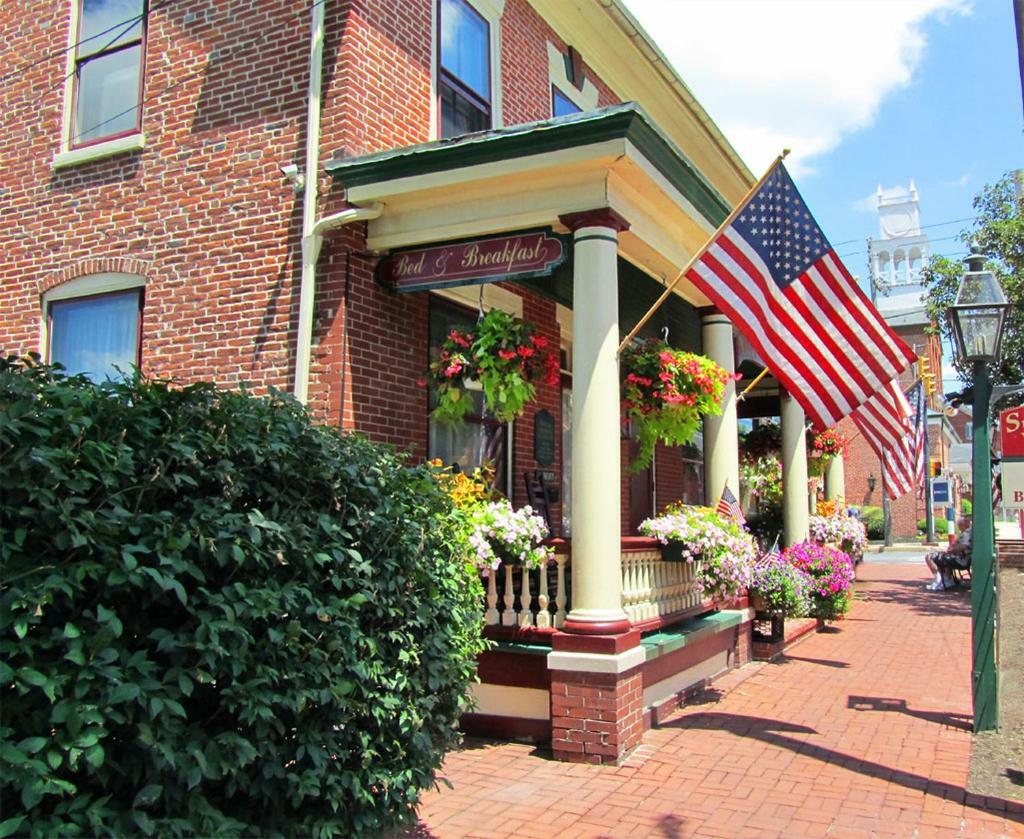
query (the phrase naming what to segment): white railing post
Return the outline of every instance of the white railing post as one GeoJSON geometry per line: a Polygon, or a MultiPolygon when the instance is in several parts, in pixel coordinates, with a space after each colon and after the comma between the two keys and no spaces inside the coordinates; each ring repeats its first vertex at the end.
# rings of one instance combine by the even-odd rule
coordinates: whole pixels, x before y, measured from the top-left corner
{"type": "Polygon", "coordinates": [[[532,597],[530,589],[529,574],[529,569],[526,565],[521,568],[521,586],[519,624],[520,627],[529,627],[533,625],[532,602],[532,597]]]}
{"type": "Polygon", "coordinates": [[[496,607],[498,599],[496,585],[496,579],[497,569],[491,569],[487,575],[487,609],[485,615],[485,625],[496,625],[499,621],[499,614],[496,607]]]}
{"type": "Polygon", "coordinates": [[[554,624],[556,628],[561,629],[566,618],[567,595],[565,579],[565,566],[568,559],[568,554],[555,554],[555,560],[557,569],[556,604],[556,610],[554,620],[554,624]]]}
{"type": "Polygon", "coordinates": [[[540,573],[538,597],[538,610],[536,618],[536,626],[539,628],[549,628],[551,625],[551,615],[548,608],[549,604],[548,587],[548,562],[546,561],[540,566],[540,573]]]}
{"type": "Polygon", "coordinates": [[[504,565],[505,576],[504,609],[501,616],[501,625],[506,626],[516,626],[516,616],[514,608],[514,593],[512,565],[504,565]]]}

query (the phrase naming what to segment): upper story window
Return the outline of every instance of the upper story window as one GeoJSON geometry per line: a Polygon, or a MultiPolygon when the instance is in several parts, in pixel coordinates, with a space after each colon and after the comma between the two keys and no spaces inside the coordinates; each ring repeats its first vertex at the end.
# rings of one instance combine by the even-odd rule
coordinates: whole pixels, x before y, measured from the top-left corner
{"type": "Polygon", "coordinates": [[[570,99],[557,87],[552,84],[552,116],[559,117],[579,112],[583,109],[570,99]]]}
{"type": "Polygon", "coordinates": [[[127,274],[99,274],[76,279],[47,293],[44,298],[44,330],[46,354],[49,362],[62,364],[70,374],[83,373],[96,381],[128,374],[132,367],[141,363],[140,341],[144,286],[144,278],[127,274]]]}
{"type": "Polygon", "coordinates": [[[472,6],[465,0],[439,0],[439,49],[438,94],[440,109],[440,137],[445,138],[491,128],[493,123],[492,109],[491,24],[472,6]]]}
{"type": "Polygon", "coordinates": [[[77,46],[74,51],[73,85],[70,127],[70,147],[78,147],[135,133],[141,130],[141,109],[145,34],[148,0],[73,0],[77,5],[77,46]]]}

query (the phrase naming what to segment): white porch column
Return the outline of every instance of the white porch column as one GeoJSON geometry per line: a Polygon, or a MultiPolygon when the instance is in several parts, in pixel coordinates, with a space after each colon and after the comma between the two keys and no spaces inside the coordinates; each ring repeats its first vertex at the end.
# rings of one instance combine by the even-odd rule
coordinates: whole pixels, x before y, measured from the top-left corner
{"type": "Polygon", "coordinates": [[[844,459],[842,455],[838,455],[829,461],[825,475],[825,496],[826,500],[834,500],[838,498],[845,498],[845,478],[844,459]]]}
{"type": "MultiPolygon", "coordinates": [[[[723,398],[721,415],[704,417],[705,502],[713,507],[718,501],[724,488],[727,484],[738,500],[740,495],[739,485],[737,403],[735,382],[730,381],[726,387],[723,398]]],[[[733,333],[731,322],[719,311],[712,311],[702,316],[703,354],[730,373],[735,372],[733,333]]]]}
{"type": "Polygon", "coordinates": [[[780,389],[780,412],[782,443],[781,457],[782,465],[783,509],[784,542],[786,546],[806,540],[809,534],[808,477],[805,435],[805,412],[798,402],[780,389]]]}
{"type": "Polygon", "coordinates": [[[572,545],[572,608],[564,624],[564,631],[591,634],[611,634],[628,631],[630,625],[621,604],[621,575],[620,394],[617,353],[619,338],[617,280],[617,233],[628,228],[628,223],[608,208],[564,216],[560,220],[574,232],[573,378],[573,401],[571,495],[573,518],[572,545]]]}

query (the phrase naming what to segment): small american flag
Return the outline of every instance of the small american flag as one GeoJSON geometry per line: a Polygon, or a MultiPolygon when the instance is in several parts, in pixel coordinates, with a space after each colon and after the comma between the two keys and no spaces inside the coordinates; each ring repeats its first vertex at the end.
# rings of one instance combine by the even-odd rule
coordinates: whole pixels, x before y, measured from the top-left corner
{"type": "Polygon", "coordinates": [[[738,501],[727,485],[726,485],[716,506],[715,511],[717,514],[731,519],[742,525],[746,520],[743,514],[738,501]]]}
{"type": "Polygon", "coordinates": [[[719,233],[685,276],[721,310],[753,346],[786,390],[798,400],[817,429],[829,428],[864,406],[868,414],[865,420],[881,445],[895,446],[908,429],[906,401],[889,398],[897,376],[916,355],[888,326],[846,269],[816,223],[780,160],[745,202],[732,222],[719,233]]]}

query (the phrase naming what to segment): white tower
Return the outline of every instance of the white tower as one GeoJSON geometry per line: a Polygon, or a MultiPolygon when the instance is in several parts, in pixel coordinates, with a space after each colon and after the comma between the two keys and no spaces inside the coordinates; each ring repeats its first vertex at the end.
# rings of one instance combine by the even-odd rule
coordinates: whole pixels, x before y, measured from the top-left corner
{"type": "Polygon", "coordinates": [[[870,266],[876,292],[875,303],[882,315],[893,315],[923,308],[921,300],[925,290],[920,280],[921,270],[927,266],[930,254],[927,235],[921,232],[918,191],[912,179],[907,192],[886,195],[879,184],[877,195],[879,222],[879,239],[871,242],[870,266]]]}

